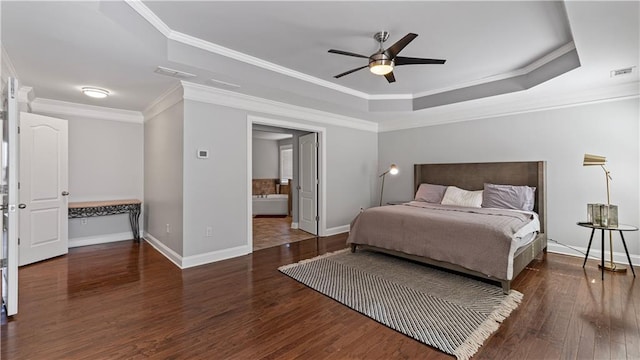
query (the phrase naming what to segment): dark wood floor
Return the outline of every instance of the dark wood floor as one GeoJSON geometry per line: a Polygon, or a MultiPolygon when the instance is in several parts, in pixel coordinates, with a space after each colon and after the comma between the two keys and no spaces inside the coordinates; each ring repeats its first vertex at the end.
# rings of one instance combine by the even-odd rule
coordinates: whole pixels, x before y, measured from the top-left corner
{"type": "MultiPolygon", "coordinates": [[[[123,242],[71,249],[69,255],[21,268],[19,314],[1,323],[1,359],[130,359],[143,358],[166,359],[322,359],[450,359],[452,358],[373,321],[279,273],[276,267],[345,247],[345,235],[305,240],[290,245],[264,249],[242,257],[181,271],[148,245],[123,242]]],[[[609,359],[640,358],[640,286],[630,274],[607,274],[602,283],[595,262],[589,262],[585,271],[581,266],[582,259],[549,254],[544,261],[536,260],[513,282],[513,288],[525,293],[523,302],[475,355],[475,359],[609,359]]]]}

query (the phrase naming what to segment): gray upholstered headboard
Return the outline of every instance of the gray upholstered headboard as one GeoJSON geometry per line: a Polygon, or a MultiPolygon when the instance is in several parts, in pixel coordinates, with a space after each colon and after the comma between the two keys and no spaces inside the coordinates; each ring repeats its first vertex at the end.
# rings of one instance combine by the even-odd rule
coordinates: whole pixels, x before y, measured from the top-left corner
{"type": "Polygon", "coordinates": [[[517,185],[524,185],[536,187],[536,201],[534,209],[539,215],[542,232],[546,232],[546,223],[545,165],[545,161],[535,161],[531,162],[504,162],[482,163],[460,163],[438,164],[414,164],[414,195],[420,183],[426,183],[442,185],[452,185],[467,190],[482,190],[485,183],[517,185]]]}

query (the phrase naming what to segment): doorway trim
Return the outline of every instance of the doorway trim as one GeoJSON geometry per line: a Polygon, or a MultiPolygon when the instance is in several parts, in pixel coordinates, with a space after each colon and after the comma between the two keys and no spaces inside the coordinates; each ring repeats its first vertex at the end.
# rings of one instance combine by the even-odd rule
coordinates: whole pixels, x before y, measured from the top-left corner
{"type": "Polygon", "coordinates": [[[327,131],[325,127],[317,126],[293,121],[283,120],[249,114],[247,117],[247,213],[247,244],[249,249],[253,249],[252,205],[252,148],[252,128],[254,124],[263,125],[313,132],[317,132],[320,149],[318,162],[319,166],[319,182],[320,180],[318,211],[320,219],[318,226],[318,236],[325,236],[326,232],[326,134],[327,131]]]}

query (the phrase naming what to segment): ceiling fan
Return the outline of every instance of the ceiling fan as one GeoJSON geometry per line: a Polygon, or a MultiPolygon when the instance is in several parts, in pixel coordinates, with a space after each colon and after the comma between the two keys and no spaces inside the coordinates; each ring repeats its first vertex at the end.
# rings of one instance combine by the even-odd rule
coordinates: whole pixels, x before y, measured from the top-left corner
{"type": "Polygon", "coordinates": [[[385,50],[382,45],[389,38],[389,32],[385,31],[381,31],[374,34],[374,39],[379,42],[380,48],[378,51],[370,56],[366,56],[346,51],[331,49],[327,51],[331,53],[369,59],[368,65],[356,68],[334,76],[334,78],[339,78],[365,68],[369,67],[370,71],[377,75],[383,75],[390,84],[396,81],[393,72],[394,66],[418,64],[444,64],[446,60],[438,59],[433,59],[406,57],[397,56],[401,50],[419,35],[412,33],[408,34],[385,50]]]}

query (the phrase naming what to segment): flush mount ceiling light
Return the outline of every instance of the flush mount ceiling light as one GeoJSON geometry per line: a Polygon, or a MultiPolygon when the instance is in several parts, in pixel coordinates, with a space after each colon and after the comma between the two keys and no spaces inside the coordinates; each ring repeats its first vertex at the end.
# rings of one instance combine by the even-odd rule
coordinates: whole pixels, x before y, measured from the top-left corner
{"type": "Polygon", "coordinates": [[[384,54],[377,54],[373,56],[379,58],[372,60],[369,64],[369,68],[371,72],[377,75],[386,75],[392,72],[394,64],[393,60],[388,60],[384,54]]]}
{"type": "Polygon", "coordinates": [[[106,98],[110,93],[109,91],[104,89],[91,87],[83,87],[81,90],[84,94],[90,97],[97,98],[106,98]]]}

